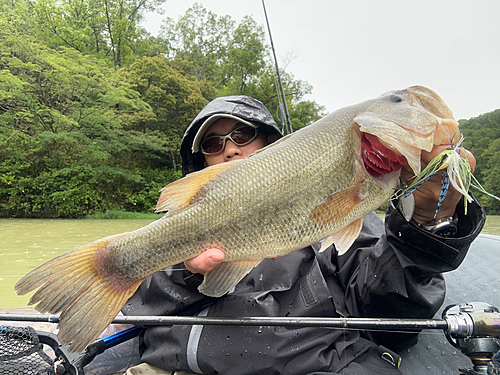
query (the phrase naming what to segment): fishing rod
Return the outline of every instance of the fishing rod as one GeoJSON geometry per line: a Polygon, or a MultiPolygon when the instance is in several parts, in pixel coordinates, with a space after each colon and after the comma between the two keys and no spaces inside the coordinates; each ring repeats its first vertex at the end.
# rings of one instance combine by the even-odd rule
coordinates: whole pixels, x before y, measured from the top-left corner
{"type": "MultiPolygon", "coordinates": [[[[500,338],[500,311],[494,307],[483,308],[483,311],[475,311],[471,304],[460,305],[460,310],[456,311],[449,309],[442,319],[417,319],[395,318],[338,318],[316,317],[212,317],[190,316],[117,316],[111,324],[158,325],[232,325],[255,326],[283,326],[298,327],[303,326],[345,329],[406,331],[415,332],[425,329],[435,329],[442,330],[451,335],[465,336],[478,335],[488,335],[500,338]]],[[[0,321],[21,321],[59,323],[59,315],[46,315],[32,314],[28,315],[14,314],[0,314],[0,321]]]]}
{"type": "MultiPolygon", "coordinates": [[[[359,318],[335,318],[313,317],[216,317],[184,316],[118,316],[112,322],[112,324],[130,324],[147,326],[152,325],[231,325],[254,326],[279,326],[302,327],[308,326],[315,327],[346,329],[373,330],[389,330],[418,331],[424,329],[431,329],[448,330],[450,327],[446,320],[423,319],[399,319],[359,318]]],[[[59,323],[59,315],[36,315],[0,314],[0,321],[17,321],[59,323]]]]}
{"type": "MultiPolygon", "coordinates": [[[[500,351],[500,309],[486,303],[475,302],[457,305],[451,305],[445,308],[442,314],[442,319],[357,318],[296,317],[212,317],[190,316],[118,316],[113,320],[112,324],[133,324],[137,326],[103,339],[97,340],[88,346],[84,353],[75,359],[65,361],[67,368],[81,368],[99,354],[108,348],[137,336],[148,325],[202,325],[279,326],[302,327],[308,326],[337,329],[348,329],[382,331],[419,332],[425,329],[434,329],[442,330],[451,345],[461,350],[473,362],[473,369],[466,370],[466,375],[488,375],[487,368],[492,362],[493,356],[500,351]]],[[[7,321],[21,321],[59,323],[59,315],[40,315],[0,314],[0,320],[7,321]]],[[[58,353],[65,358],[72,358],[65,347],[60,347],[58,353]]],[[[50,338],[56,336],[52,334],[46,334],[50,338]]],[[[71,374],[80,374],[67,370],[71,374]]],[[[41,339],[42,343],[48,338],[41,339]]]]}
{"type": "MultiPolygon", "coordinates": [[[[288,131],[290,135],[293,131],[285,95],[282,82],[275,51],[272,37],[264,0],[262,0],[262,3],[267,26],[272,50],[279,84],[279,88],[281,93],[282,100],[285,111],[285,122],[288,127],[288,131]]],[[[282,117],[283,110],[280,102],[280,116],[282,117]]],[[[282,124],[284,129],[286,124],[282,124]]],[[[283,122],[283,117],[281,121],[283,122]]]]}

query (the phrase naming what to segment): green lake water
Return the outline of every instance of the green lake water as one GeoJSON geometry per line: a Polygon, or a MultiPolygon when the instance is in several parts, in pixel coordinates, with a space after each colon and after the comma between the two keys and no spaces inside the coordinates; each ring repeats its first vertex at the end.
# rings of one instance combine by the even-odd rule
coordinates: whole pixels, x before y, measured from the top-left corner
{"type": "Polygon", "coordinates": [[[130,220],[61,220],[39,219],[0,219],[0,310],[9,308],[26,307],[30,296],[17,296],[13,288],[16,282],[29,271],[56,256],[74,248],[104,237],[119,233],[135,230],[154,221],[150,219],[130,220]]]}
{"type": "MultiPolygon", "coordinates": [[[[29,296],[17,296],[13,288],[16,282],[24,275],[37,266],[58,255],[74,248],[107,236],[136,229],[155,221],[150,219],[130,220],[60,220],[38,219],[0,219],[0,309],[27,307],[29,296]]],[[[488,216],[483,233],[488,234],[500,235],[500,216],[488,216]]]]}

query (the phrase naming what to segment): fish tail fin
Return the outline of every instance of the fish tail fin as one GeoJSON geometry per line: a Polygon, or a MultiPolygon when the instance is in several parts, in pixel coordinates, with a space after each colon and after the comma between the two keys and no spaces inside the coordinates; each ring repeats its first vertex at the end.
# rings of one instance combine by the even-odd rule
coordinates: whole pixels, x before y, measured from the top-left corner
{"type": "Polygon", "coordinates": [[[112,321],[126,302],[139,286],[142,281],[132,281],[120,279],[117,275],[110,273],[96,261],[110,242],[122,235],[117,235],[102,239],[80,247],[63,254],[45,263],[24,276],[14,287],[18,295],[24,295],[38,288],[29,301],[29,305],[38,304],[35,308],[39,311],[54,314],[60,314],[58,326],[59,330],[58,337],[61,344],[66,345],[72,344],[69,349],[72,352],[82,352],[86,346],[96,339],[112,321]]]}

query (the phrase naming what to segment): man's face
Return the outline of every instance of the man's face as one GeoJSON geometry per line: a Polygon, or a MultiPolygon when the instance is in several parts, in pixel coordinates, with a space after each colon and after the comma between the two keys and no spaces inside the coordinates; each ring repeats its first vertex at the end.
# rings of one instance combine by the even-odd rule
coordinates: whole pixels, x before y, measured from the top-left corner
{"type": "MultiPolygon", "coordinates": [[[[205,159],[205,166],[215,165],[221,163],[243,158],[251,154],[267,145],[267,140],[264,134],[259,134],[253,141],[243,146],[238,146],[229,139],[227,139],[223,151],[215,155],[204,155],[205,159]]],[[[228,118],[221,118],[213,123],[207,130],[203,136],[203,140],[215,135],[226,135],[236,128],[244,125],[238,122],[237,120],[228,118]]]]}

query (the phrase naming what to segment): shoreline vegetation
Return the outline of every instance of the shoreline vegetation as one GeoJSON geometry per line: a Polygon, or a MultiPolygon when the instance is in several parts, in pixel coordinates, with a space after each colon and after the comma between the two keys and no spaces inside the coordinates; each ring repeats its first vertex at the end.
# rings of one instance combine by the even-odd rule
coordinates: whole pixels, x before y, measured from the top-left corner
{"type": "Polygon", "coordinates": [[[116,210],[109,210],[105,212],[91,214],[84,217],[84,219],[159,219],[163,213],[159,214],[154,213],[150,213],[132,212],[116,210]]]}

